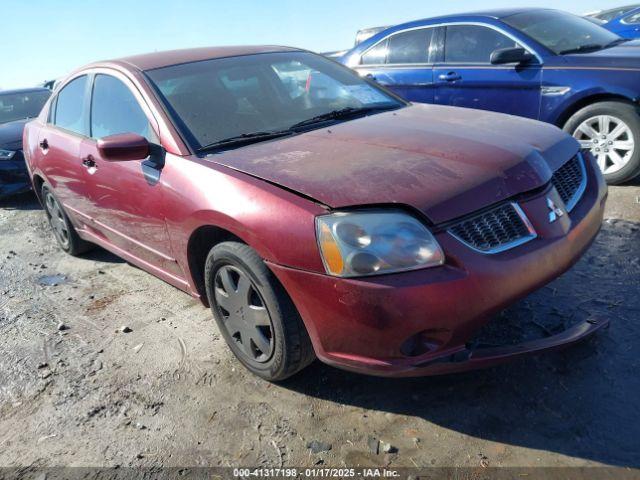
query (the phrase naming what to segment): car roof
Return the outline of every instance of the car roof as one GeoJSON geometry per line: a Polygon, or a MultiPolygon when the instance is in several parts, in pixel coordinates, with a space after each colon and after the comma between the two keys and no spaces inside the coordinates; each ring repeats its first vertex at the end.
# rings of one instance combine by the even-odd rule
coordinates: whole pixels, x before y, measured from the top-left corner
{"type": "Polygon", "coordinates": [[[158,52],[130,56],[99,63],[116,63],[131,66],[143,71],[174,65],[227,57],[241,56],[268,53],[295,51],[300,51],[299,49],[281,46],[264,45],[260,46],[232,46],[210,47],[183,49],[158,52]]]}
{"type": "Polygon", "coordinates": [[[427,21],[449,19],[456,17],[486,17],[495,19],[499,19],[522,13],[528,13],[538,11],[552,10],[554,9],[542,8],[502,8],[500,9],[495,9],[481,10],[461,13],[444,15],[436,17],[431,17],[423,19],[422,21],[427,21]]]}
{"type": "Polygon", "coordinates": [[[0,95],[15,94],[20,94],[38,92],[50,92],[52,91],[48,89],[43,87],[33,87],[29,88],[16,89],[6,90],[0,90],[0,95]]]}
{"type": "Polygon", "coordinates": [[[524,13],[541,12],[552,12],[560,10],[547,8],[503,8],[499,9],[491,9],[444,15],[413,20],[391,26],[367,39],[354,47],[354,49],[361,48],[371,41],[377,41],[385,35],[408,28],[427,26],[442,23],[465,21],[465,19],[476,19],[481,18],[499,20],[515,15],[524,13]]]}

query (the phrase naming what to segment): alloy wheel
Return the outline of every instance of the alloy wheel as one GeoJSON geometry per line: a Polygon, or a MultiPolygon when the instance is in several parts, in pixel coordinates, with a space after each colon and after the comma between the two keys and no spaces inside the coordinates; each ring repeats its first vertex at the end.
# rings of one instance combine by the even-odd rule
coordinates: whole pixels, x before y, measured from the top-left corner
{"type": "Polygon", "coordinates": [[[589,149],[596,158],[599,166],[604,174],[611,174],[624,168],[633,156],[635,149],[634,137],[630,127],[623,120],[611,115],[597,115],[586,120],[577,127],[573,135],[580,143],[583,149],[589,149]]]}
{"type": "Polygon", "coordinates": [[[216,305],[222,317],[224,327],[243,357],[250,362],[259,364],[267,362],[272,356],[274,349],[274,335],[271,319],[264,302],[257,289],[246,273],[231,265],[224,265],[217,270],[214,281],[214,292],[216,305]]]}
{"type": "Polygon", "coordinates": [[[47,192],[45,198],[45,203],[46,211],[49,222],[58,241],[64,248],[68,248],[70,243],[69,229],[68,229],[64,214],[58,202],[50,192],[47,192]]]}

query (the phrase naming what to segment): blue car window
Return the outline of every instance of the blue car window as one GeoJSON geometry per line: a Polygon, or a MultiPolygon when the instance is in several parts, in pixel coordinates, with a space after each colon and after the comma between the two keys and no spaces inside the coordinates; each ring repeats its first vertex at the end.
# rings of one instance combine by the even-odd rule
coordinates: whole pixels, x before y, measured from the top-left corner
{"type": "Polygon", "coordinates": [[[445,56],[445,62],[450,63],[490,63],[490,59],[491,55],[495,50],[517,46],[516,42],[505,35],[490,28],[476,25],[452,25],[447,27],[446,31],[445,56]]]}
{"type": "Polygon", "coordinates": [[[389,40],[384,40],[376,45],[365,53],[362,57],[361,64],[368,65],[378,65],[386,63],[386,59],[388,50],[387,45],[389,40]]]}
{"type": "Polygon", "coordinates": [[[423,28],[400,33],[389,37],[387,59],[386,63],[391,64],[406,64],[429,63],[429,50],[435,28],[423,28]]]}

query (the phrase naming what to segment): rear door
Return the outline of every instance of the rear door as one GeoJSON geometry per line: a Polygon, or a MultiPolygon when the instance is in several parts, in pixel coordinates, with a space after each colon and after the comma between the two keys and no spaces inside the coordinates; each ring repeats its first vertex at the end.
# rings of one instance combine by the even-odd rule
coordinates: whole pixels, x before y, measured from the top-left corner
{"type": "Polygon", "coordinates": [[[433,62],[435,58],[435,48],[439,30],[437,27],[420,27],[392,34],[381,41],[362,54],[360,65],[355,67],[361,76],[373,79],[380,84],[387,87],[402,97],[410,101],[429,103],[433,103],[433,62]]]}
{"type": "Polygon", "coordinates": [[[525,65],[492,65],[490,59],[492,52],[499,49],[520,46],[514,39],[488,25],[468,24],[454,24],[446,26],[445,32],[444,51],[440,60],[434,67],[434,77],[435,87],[434,102],[439,104],[480,109],[506,113],[537,119],[540,111],[541,93],[541,64],[536,60],[525,65]]]}
{"type": "Polygon", "coordinates": [[[171,252],[165,221],[162,185],[163,152],[159,145],[157,124],[136,87],[120,74],[115,72],[111,74],[96,73],[93,79],[90,120],[90,136],[84,140],[80,151],[90,175],[88,186],[91,201],[89,215],[93,218],[92,227],[94,233],[106,239],[110,244],[131,254],[146,263],[172,274],[182,274],[171,252]],[[145,137],[152,145],[152,155],[144,160],[122,161],[109,161],[102,157],[97,147],[97,139],[121,133],[134,133],[145,137]]]}
{"type": "Polygon", "coordinates": [[[86,185],[89,176],[81,161],[81,146],[88,133],[88,90],[89,84],[87,75],[82,75],[68,82],[57,94],[51,105],[47,125],[40,130],[38,141],[39,145],[37,154],[42,158],[39,164],[46,179],[54,189],[54,193],[76,225],[82,226],[89,207],[87,196],[86,185]]]}

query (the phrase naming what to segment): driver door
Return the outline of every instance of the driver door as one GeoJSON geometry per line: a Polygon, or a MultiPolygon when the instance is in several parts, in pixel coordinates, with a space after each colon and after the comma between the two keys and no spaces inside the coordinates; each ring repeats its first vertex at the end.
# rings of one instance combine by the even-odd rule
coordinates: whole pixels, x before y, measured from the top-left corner
{"type": "Polygon", "coordinates": [[[439,104],[487,110],[538,119],[540,113],[541,95],[541,65],[536,59],[525,65],[492,65],[490,59],[492,52],[499,49],[519,46],[515,40],[488,26],[472,24],[446,25],[444,51],[441,60],[434,67],[434,102],[439,104]]]}

